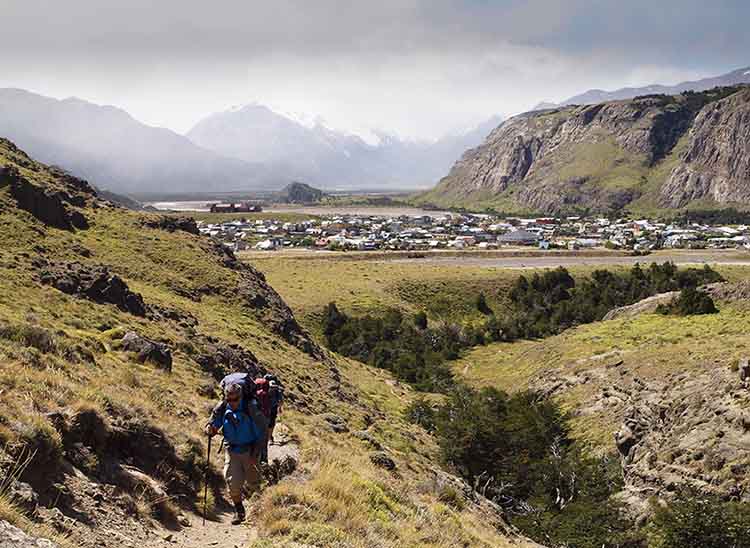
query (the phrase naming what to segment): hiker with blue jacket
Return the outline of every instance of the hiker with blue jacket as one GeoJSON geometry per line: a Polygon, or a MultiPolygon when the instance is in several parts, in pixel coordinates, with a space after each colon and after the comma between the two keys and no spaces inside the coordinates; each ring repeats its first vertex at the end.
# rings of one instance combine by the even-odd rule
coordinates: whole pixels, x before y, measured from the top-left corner
{"type": "Polygon", "coordinates": [[[245,512],[243,501],[243,489],[247,488],[248,494],[259,491],[261,477],[258,459],[260,444],[267,426],[254,401],[250,401],[243,383],[239,381],[235,382],[222,383],[225,399],[214,408],[209,422],[206,426],[206,433],[210,436],[216,435],[221,429],[224,439],[225,447],[225,458],[224,475],[230,497],[234,505],[235,515],[232,524],[237,525],[245,520],[245,512]]]}

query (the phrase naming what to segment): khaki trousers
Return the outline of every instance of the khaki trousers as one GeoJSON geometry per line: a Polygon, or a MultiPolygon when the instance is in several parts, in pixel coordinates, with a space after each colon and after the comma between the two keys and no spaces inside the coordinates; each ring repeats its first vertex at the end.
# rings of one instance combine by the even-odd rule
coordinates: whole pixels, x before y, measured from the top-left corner
{"type": "Polygon", "coordinates": [[[225,451],[225,458],[224,475],[230,497],[233,502],[241,502],[243,498],[243,488],[247,488],[248,496],[260,489],[260,471],[257,460],[250,451],[243,453],[233,453],[227,448],[225,451]]]}

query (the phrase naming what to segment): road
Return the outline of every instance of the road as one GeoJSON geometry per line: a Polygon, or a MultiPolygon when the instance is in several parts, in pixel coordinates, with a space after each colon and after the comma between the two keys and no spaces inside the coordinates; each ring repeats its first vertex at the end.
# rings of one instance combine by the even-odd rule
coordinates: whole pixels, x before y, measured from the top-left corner
{"type": "Polygon", "coordinates": [[[643,264],[673,262],[678,265],[720,264],[750,266],[750,251],[728,250],[696,250],[692,251],[659,251],[646,256],[630,256],[618,254],[562,254],[542,252],[525,256],[509,256],[495,255],[481,256],[468,254],[464,256],[459,255],[443,256],[426,254],[420,258],[404,258],[392,259],[396,262],[432,264],[456,266],[521,269],[553,268],[559,266],[629,266],[639,263],[643,264]]]}

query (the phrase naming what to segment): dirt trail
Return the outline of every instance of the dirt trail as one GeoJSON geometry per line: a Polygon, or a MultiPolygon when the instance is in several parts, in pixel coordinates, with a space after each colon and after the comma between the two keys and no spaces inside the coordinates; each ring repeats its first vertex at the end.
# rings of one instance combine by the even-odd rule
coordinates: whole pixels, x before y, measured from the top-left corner
{"type": "Polygon", "coordinates": [[[191,526],[182,528],[182,530],[175,532],[164,529],[157,531],[155,540],[145,546],[147,548],[160,548],[168,546],[178,548],[202,548],[216,546],[224,548],[247,548],[257,537],[257,532],[250,522],[237,526],[231,525],[232,513],[219,514],[215,521],[207,520],[204,527],[202,523],[202,518],[196,515],[190,516],[191,526]]]}
{"type": "MultiPolygon", "coordinates": [[[[177,548],[203,548],[217,546],[224,548],[248,548],[253,541],[257,539],[257,531],[253,526],[253,517],[250,511],[250,505],[246,501],[245,506],[248,511],[248,520],[240,526],[231,525],[232,512],[225,512],[220,514],[213,520],[206,520],[204,527],[201,515],[189,515],[191,525],[178,531],[172,531],[162,528],[155,531],[154,538],[141,548],[163,548],[167,546],[177,548]]],[[[269,446],[269,462],[284,462],[288,457],[299,461],[299,447],[289,436],[288,431],[284,425],[277,426],[276,443],[269,446]]]]}

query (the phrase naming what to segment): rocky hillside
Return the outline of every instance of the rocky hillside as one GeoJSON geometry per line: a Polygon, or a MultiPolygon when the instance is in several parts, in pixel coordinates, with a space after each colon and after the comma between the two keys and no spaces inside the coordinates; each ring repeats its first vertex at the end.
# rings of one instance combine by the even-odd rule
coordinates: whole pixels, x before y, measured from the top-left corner
{"type": "Polygon", "coordinates": [[[492,345],[469,354],[454,367],[471,383],[494,385],[509,390],[534,389],[559,401],[572,414],[575,435],[603,454],[618,454],[623,467],[624,490],[619,496],[636,515],[645,516],[649,511],[649,499],[668,498],[685,486],[729,500],[750,501],[750,482],[747,474],[750,452],[747,439],[750,428],[750,389],[746,330],[741,327],[749,318],[747,270],[729,270],[731,281],[706,287],[719,307],[719,314],[685,317],[667,316],[653,313],[657,303],[671,300],[675,294],[662,294],[611,312],[605,321],[583,325],[544,340],[492,345]]]}
{"type": "Polygon", "coordinates": [[[682,207],[698,200],[718,204],[747,203],[750,196],[750,158],[746,136],[750,128],[750,87],[737,87],[671,96],[654,95],[587,106],[577,106],[527,113],[512,118],[493,131],[482,146],[467,151],[435,189],[417,198],[419,203],[477,208],[491,207],[502,211],[569,212],[682,207]]]}
{"type": "Polygon", "coordinates": [[[292,204],[311,204],[319,202],[326,194],[321,190],[304,183],[298,182],[292,182],[279,192],[279,201],[292,204]]]}
{"type": "Polygon", "coordinates": [[[195,222],[130,211],[98,197],[90,184],[37,162],[6,140],[0,140],[0,347],[0,469],[5,480],[0,487],[0,544],[18,546],[168,546],[199,547],[224,541],[247,548],[306,546],[386,547],[397,546],[528,546],[509,531],[497,508],[437,467],[437,444],[423,430],[403,421],[402,411],[414,395],[383,373],[323,351],[299,325],[289,308],[258,271],[196,233],[195,222]],[[253,502],[246,536],[241,543],[221,529],[225,508],[218,455],[213,455],[209,479],[209,521],[204,529],[198,517],[206,446],[200,427],[216,395],[217,379],[232,370],[275,371],[287,386],[287,405],[279,426],[280,456],[272,465],[263,494],[253,502]],[[450,486],[452,503],[441,494],[450,486]]]}

